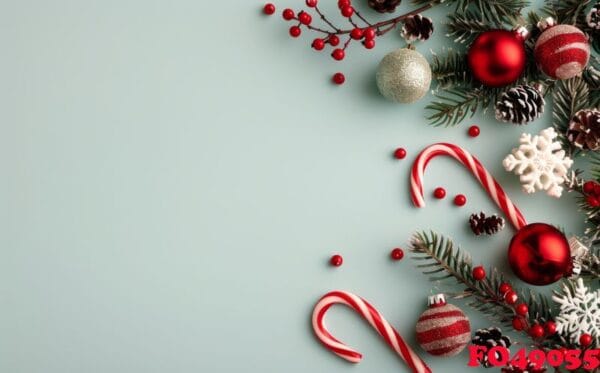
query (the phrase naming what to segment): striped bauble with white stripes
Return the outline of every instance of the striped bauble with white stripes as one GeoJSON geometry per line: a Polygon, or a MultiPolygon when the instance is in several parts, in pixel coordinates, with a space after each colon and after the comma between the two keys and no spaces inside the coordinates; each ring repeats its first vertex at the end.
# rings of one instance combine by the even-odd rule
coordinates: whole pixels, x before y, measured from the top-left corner
{"type": "Polygon", "coordinates": [[[545,74],[554,79],[569,79],[581,74],[588,63],[590,56],[590,46],[588,38],[581,30],[574,26],[570,25],[550,25],[540,36],[535,45],[534,53],[537,64],[545,74]]]}

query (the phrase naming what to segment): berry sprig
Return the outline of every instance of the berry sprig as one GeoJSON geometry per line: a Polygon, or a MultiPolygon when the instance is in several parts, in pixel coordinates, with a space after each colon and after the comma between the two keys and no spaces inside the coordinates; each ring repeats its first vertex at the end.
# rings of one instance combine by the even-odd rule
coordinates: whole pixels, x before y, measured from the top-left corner
{"type": "MultiPolygon", "coordinates": [[[[407,19],[433,7],[441,2],[439,0],[435,0],[410,12],[376,23],[369,22],[352,4],[352,0],[338,0],[337,5],[340,13],[348,22],[349,28],[338,27],[327,17],[319,7],[318,0],[305,0],[306,8],[297,12],[292,9],[287,8],[282,11],[282,18],[286,21],[295,23],[288,30],[290,36],[294,38],[301,37],[304,28],[322,35],[311,41],[311,47],[317,51],[323,51],[327,46],[331,46],[331,57],[337,61],[345,60],[347,47],[353,42],[361,42],[365,49],[370,50],[376,46],[376,38],[382,36],[395,29],[398,24],[407,19]],[[322,19],[324,26],[316,26],[313,22],[313,16],[322,19]],[[341,37],[345,39],[342,43],[341,37]]],[[[264,14],[271,15],[275,13],[275,6],[269,3],[264,6],[264,14]]],[[[332,78],[334,83],[341,84],[340,79],[332,78]]]]}

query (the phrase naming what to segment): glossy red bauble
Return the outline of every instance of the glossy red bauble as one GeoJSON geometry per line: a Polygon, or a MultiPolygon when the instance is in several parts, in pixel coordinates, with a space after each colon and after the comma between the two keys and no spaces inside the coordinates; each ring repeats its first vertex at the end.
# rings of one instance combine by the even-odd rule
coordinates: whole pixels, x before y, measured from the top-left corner
{"type": "Polygon", "coordinates": [[[477,37],[471,46],[468,53],[468,63],[474,77],[483,84],[490,87],[501,87],[513,83],[520,77],[524,70],[526,63],[526,53],[523,39],[517,33],[505,30],[493,30],[484,32],[477,37]]]}
{"type": "Polygon", "coordinates": [[[571,257],[569,245],[565,236],[557,229],[547,224],[539,223],[535,223],[526,226],[518,231],[511,241],[508,252],[509,263],[513,271],[517,277],[526,282],[533,285],[547,285],[555,282],[562,278],[568,272],[571,265],[571,257]]]}

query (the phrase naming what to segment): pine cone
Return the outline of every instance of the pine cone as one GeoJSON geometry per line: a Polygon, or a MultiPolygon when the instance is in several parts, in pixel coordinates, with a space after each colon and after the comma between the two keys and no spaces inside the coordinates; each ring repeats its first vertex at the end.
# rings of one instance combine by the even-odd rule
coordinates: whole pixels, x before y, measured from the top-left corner
{"type": "Polygon", "coordinates": [[[501,369],[501,373],[545,373],[547,369],[544,367],[536,368],[534,364],[530,362],[529,362],[526,368],[525,369],[521,369],[518,367],[513,366],[509,364],[501,369]]]}
{"type": "Polygon", "coordinates": [[[469,223],[472,230],[474,234],[478,236],[483,234],[492,235],[497,233],[503,229],[505,225],[505,220],[501,217],[494,215],[487,217],[483,211],[478,214],[472,214],[469,219],[469,223]]]}
{"type": "Polygon", "coordinates": [[[425,41],[431,36],[434,30],[433,22],[430,18],[417,14],[406,19],[402,28],[401,34],[407,42],[411,42],[417,40],[425,41]]]}
{"type": "MultiPolygon", "coordinates": [[[[472,340],[472,344],[480,346],[485,346],[488,350],[492,348],[497,346],[501,346],[507,348],[511,347],[511,341],[509,337],[503,336],[501,330],[498,328],[494,327],[487,329],[480,329],[476,331],[475,335],[472,340]]],[[[486,353],[483,353],[483,358],[478,361],[486,368],[492,367],[488,360],[488,357],[486,353]]]]}
{"type": "Polygon", "coordinates": [[[391,13],[395,11],[396,7],[400,5],[401,1],[402,0],[368,0],[368,4],[371,8],[380,13],[391,13]]]}
{"type": "Polygon", "coordinates": [[[600,30],[600,1],[593,6],[593,7],[588,14],[586,18],[587,25],[591,28],[593,29],[600,30]]]}
{"type": "Polygon", "coordinates": [[[544,111],[544,106],[545,102],[541,91],[541,87],[533,87],[526,85],[521,85],[508,90],[502,94],[500,100],[496,105],[496,119],[503,122],[509,122],[521,125],[525,124],[539,118],[544,111]]]}
{"type": "Polygon", "coordinates": [[[567,132],[567,137],[572,144],[577,147],[584,150],[590,150],[595,151],[600,150],[600,111],[595,109],[588,110],[581,110],[575,114],[570,123],[567,132]]]}

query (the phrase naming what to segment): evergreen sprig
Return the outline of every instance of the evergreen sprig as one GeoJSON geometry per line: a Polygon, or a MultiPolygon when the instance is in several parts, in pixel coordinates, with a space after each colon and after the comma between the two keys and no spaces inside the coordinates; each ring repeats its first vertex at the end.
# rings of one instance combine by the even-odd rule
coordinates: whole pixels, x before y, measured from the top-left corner
{"type": "Polygon", "coordinates": [[[456,13],[448,15],[447,28],[447,36],[453,38],[454,42],[470,44],[480,33],[493,29],[490,25],[484,21],[480,20],[475,13],[471,11],[467,11],[466,13],[456,13]]]}
{"type": "Polygon", "coordinates": [[[438,84],[438,89],[442,89],[472,83],[472,78],[469,69],[466,57],[464,54],[452,49],[448,49],[444,55],[433,54],[431,65],[432,73],[434,78],[438,84]]]}
{"type": "Polygon", "coordinates": [[[573,154],[577,149],[567,140],[565,135],[568,128],[569,124],[575,113],[588,107],[589,103],[589,88],[584,79],[578,77],[567,80],[559,81],[556,88],[553,93],[554,104],[553,107],[553,125],[558,133],[564,149],[570,149],[573,154]]]}
{"type": "Polygon", "coordinates": [[[426,110],[431,112],[427,118],[433,126],[455,126],[467,118],[473,117],[480,109],[485,112],[492,102],[495,102],[500,90],[485,87],[475,88],[469,85],[457,85],[445,89],[440,92],[434,94],[437,99],[426,106],[426,110]]]}
{"type": "MultiPolygon", "coordinates": [[[[508,25],[512,25],[519,16],[522,9],[530,5],[529,0],[446,0],[441,3],[454,7],[453,13],[460,14],[465,14],[469,12],[479,20],[497,27],[508,25]]],[[[431,0],[412,0],[416,4],[427,4],[431,0]]]]}

